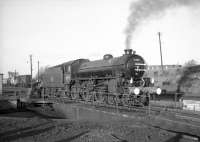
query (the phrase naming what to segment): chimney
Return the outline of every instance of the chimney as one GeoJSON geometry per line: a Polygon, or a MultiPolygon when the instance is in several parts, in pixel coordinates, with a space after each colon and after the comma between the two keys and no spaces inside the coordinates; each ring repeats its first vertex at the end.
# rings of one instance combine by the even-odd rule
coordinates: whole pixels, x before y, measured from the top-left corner
{"type": "Polygon", "coordinates": [[[136,54],[134,53],[136,52],[131,49],[125,49],[124,51],[126,56],[127,55],[131,55],[136,54]]]}

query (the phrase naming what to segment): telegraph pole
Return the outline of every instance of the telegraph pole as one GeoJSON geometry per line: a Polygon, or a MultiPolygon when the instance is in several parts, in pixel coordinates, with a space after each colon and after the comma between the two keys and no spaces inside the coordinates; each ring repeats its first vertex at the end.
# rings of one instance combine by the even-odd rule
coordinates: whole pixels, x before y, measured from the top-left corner
{"type": "Polygon", "coordinates": [[[39,80],[39,60],[38,62],[38,82],[39,80]]]}
{"type": "Polygon", "coordinates": [[[162,70],[163,72],[163,63],[162,52],[161,39],[161,34],[162,33],[158,32],[159,40],[160,52],[161,64],[162,70]]]}
{"type": "Polygon", "coordinates": [[[15,68],[14,77],[14,85],[16,83],[16,79],[17,75],[16,69],[15,68]]]}
{"type": "Polygon", "coordinates": [[[30,55],[30,65],[31,77],[31,89],[32,87],[32,70],[33,72],[32,65],[32,55],[30,55]]]}

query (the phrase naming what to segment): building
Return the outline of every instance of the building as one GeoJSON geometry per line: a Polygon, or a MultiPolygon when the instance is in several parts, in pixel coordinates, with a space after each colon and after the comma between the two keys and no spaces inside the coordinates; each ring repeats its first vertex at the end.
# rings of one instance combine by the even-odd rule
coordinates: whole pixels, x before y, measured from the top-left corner
{"type": "MultiPolygon", "coordinates": [[[[179,65],[163,65],[163,70],[174,69],[180,68],[183,66],[179,65]]],[[[160,65],[149,65],[147,69],[148,70],[162,70],[162,66],[160,65]]]]}

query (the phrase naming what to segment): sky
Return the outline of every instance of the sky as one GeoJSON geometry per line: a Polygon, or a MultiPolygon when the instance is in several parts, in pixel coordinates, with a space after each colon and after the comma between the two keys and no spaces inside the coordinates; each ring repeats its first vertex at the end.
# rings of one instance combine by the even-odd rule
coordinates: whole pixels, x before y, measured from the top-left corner
{"type": "MultiPolygon", "coordinates": [[[[34,75],[37,71],[37,61],[39,61],[41,66],[53,66],[61,63],[80,58],[86,58],[91,60],[102,59],[104,54],[109,53],[116,57],[122,55],[123,51],[126,47],[125,42],[126,37],[125,30],[128,23],[127,20],[130,14],[130,4],[135,0],[49,0],[0,0],[0,72],[6,75],[8,71],[13,71],[15,70],[21,74],[30,74],[30,68],[29,55],[32,54],[33,58],[33,69],[34,75]]],[[[163,53],[163,60],[164,64],[183,64],[189,60],[193,59],[200,63],[200,39],[200,6],[194,7],[180,7],[167,10],[165,14],[159,15],[143,21],[137,28],[132,37],[131,48],[144,58],[149,65],[153,65],[160,64],[160,60],[158,36],[157,32],[161,32],[162,47],[163,53]]]]}

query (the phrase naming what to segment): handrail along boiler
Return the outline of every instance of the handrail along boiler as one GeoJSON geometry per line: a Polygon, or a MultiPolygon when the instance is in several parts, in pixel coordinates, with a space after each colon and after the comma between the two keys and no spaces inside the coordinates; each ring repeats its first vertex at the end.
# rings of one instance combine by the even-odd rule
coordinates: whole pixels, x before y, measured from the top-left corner
{"type": "Polygon", "coordinates": [[[86,59],[79,59],[67,62],[50,68],[45,72],[42,80],[44,85],[45,91],[51,94],[52,90],[56,88],[56,90],[62,90],[69,98],[87,101],[94,101],[107,104],[120,104],[125,106],[130,105],[149,105],[149,94],[155,93],[159,94],[159,90],[153,86],[153,83],[151,79],[143,76],[147,67],[144,60],[141,56],[136,54],[132,49],[124,49],[125,53],[119,57],[114,57],[109,54],[104,55],[103,59],[101,60],[90,61],[86,59]]]}

